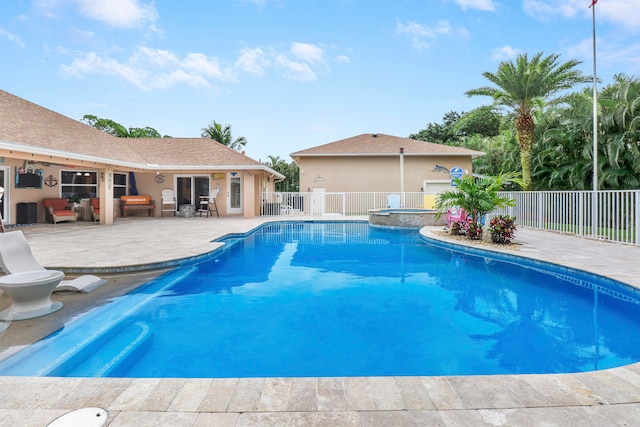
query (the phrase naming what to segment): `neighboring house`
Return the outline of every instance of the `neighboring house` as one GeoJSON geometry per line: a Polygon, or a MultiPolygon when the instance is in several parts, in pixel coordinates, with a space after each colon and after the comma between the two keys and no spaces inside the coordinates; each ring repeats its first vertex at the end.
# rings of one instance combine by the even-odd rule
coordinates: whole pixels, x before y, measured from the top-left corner
{"type": "Polygon", "coordinates": [[[472,174],[472,159],[486,154],[482,152],[382,134],[364,134],[296,152],[290,155],[300,168],[300,191],[312,192],[316,191],[337,192],[412,192],[437,193],[451,189],[451,170],[466,175],[472,174]]]}
{"type": "MultiPolygon", "coordinates": [[[[138,194],[151,196],[156,202],[155,216],[160,216],[161,191],[166,188],[173,189],[177,195],[178,205],[198,205],[200,196],[209,194],[210,189],[221,189],[216,203],[221,215],[239,215],[249,218],[259,215],[263,192],[273,191],[275,181],[284,179],[283,175],[261,163],[210,139],[202,138],[165,138],[161,139],[129,138],[117,138],[72,119],[0,90],[0,185],[6,189],[0,209],[6,224],[15,224],[18,203],[37,203],[37,222],[45,222],[42,198],[66,198],[78,196],[86,201],[92,197],[99,197],[101,210],[100,220],[101,224],[110,224],[119,213],[119,197],[130,194],[134,180],[138,194]]],[[[89,213],[84,210],[82,219],[89,219],[89,213]]]]}

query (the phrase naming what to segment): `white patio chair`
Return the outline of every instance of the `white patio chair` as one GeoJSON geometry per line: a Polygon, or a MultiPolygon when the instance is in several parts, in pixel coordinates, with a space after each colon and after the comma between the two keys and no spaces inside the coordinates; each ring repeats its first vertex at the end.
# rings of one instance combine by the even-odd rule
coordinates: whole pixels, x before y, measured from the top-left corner
{"type": "Polygon", "coordinates": [[[173,212],[174,216],[176,215],[177,205],[175,194],[173,189],[163,189],[161,196],[161,217],[163,217],[165,212],[173,212]]]}

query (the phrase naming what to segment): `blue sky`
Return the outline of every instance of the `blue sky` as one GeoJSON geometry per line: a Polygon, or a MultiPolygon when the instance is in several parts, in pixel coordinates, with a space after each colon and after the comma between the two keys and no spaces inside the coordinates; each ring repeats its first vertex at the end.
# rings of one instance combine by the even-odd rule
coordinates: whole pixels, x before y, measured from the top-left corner
{"type": "MultiPolygon", "coordinates": [[[[247,137],[246,155],[264,162],[269,154],[289,161],[292,152],[365,133],[383,133],[404,137],[423,129],[429,122],[440,122],[447,111],[468,111],[490,100],[465,97],[465,91],[488,84],[481,72],[496,70],[500,61],[512,59],[519,53],[560,53],[561,60],[578,59],[585,74],[593,73],[591,0],[183,0],[7,0],[0,2],[0,88],[77,120],[87,113],[114,120],[128,127],[152,127],[173,137],[196,137],[212,120],[232,126],[232,135],[247,137]]],[[[598,75],[606,85],[616,73],[640,75],[640,0],[600,0],[596,5],[597,57],[598,75]]]]}

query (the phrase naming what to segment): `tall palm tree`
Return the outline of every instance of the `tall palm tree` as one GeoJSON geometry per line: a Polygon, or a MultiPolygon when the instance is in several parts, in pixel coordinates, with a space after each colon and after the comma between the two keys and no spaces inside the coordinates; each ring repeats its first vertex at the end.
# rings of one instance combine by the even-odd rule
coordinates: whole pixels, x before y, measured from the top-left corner
{"type": "Polygon", "coordinates": [[[239,137],[234,140],[231,133],[231,125],[222,125],[213,120],[207,127],[202,129],[201,137],[210,138],[237,151],[241,151],[247,143],[246,137],[239,137]]]}
{"type": "Polygon", "coordinates": [[[519,55],[515,61],[501,62],[496,73],[484,72],[483,76],[497,87],[487,86],[467,91],[466,96],[489,96],[493,98],[493,106],[497,108],[506,108],[512,110],[516,116],[516,130],[520,151],[520,158],[525,189],[531,189],[531,172],[532,154],[535,137],[535,127],[534,114],[548,105],[563,103],[566,97],[561,92],[570,88],[579,83],[586,83],[592,80],[574,68],[581,63],[575,59],[561,64],[558,60],[560,55],[554,54],[544,57],[541,51],[533,56],[530,61],[526,54],[519,55]]]}

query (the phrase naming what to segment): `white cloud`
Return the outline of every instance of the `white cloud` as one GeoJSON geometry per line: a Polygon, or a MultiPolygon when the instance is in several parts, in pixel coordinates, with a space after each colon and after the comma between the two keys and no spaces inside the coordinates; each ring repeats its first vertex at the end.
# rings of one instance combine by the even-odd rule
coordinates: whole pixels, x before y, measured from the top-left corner
{"type": "Polygon", "coordinates": [[[304,82],[308,82],[317,80],[317,76],[315,73],[307,63],[292,60],[283,54],[277,54],[274,59],[276,65],[281,71],[283,76],[290,79],[304,82]]]}
{"type": "MultiPolygon", "coordinates": [[[[591,0],[567,0],[563,1],[551,0],[523,0],[523,8],[526,13],[537,19],[544,21],[548,21],[559,17],[563,18],[590,17],[593,11],[588,7],[591,5],[591,0]]],[[[608,0],[596,3],[596,19],[600,19],[606,22],[622,25],[626,29],[634,31],[640,30],[640,19],[638,19],[638,12],[640,9],[640,0],[608,0]]]]}
{"type": "Polygon", "coordinates": [[[102,58],[92,52],[87,54],[83,57],[74,59],[71,65],[62,65],[62,73],[69,76],[79,77],[90,74],[99,74],[118,77],[132,85],[143,89],[147,88],[144,82],[146,75],[140,70],[136,70],[129,66],[122,64],[111,58],[102,58]]]}
{"type": "Polygon", "coordinates": [[[235,67],[240,70],[255,75],[263,75],[265,72],[265,68],[269,67],[271,63],[266,53],[261,48],[246,48],[241,50],[240,55],[235,64],[235,67]]]}
{"type": "Polygon", "coordinates": [[[495,5],[493,0],[454,0],[454,2],[458,4],[463,10],[470,9],[474,9],[486,11],[495,11],[495,5]]]}
{"type": "Polygon", "coordinates": [[[72,77],[82,77],[94,74],[116,77],[142,90],[148,90],[156,88],[165,88],[176,85],[185,84],[196,87],[214,88],[209,79],[224,81],[234,80],[234,76],[231,70],[221,67],[217,59],[208,57],[202,54],[189,54],[185,57],[181,58],[166,50],[158,50],[145,47],[141,47],[124,62],[111,58],[104,58],[92,52],[74,59],[70,65],[63,65],[61,69],[63,74],[72,77]]]}
{"type": "Polygon", "coordinates": [[[463,28],[454,29],[448,21],[439,21],[435,27],[432,27],[412,21],[410,21],[405,24],[398,21],[396,23],[396,32],[399,34],[410,36],[414,46],[419,49],[423,49],[427,48],[431,45],[431,41],[444,36],[464,35],[468,32],[463,28]]]}
{"type": "Polygon", "coordinates": [[[52,18],[57,17],[65,5],[71,5],[77,8],[79,13],[91,19],[102,22],[113,27],[129,29],[132,28],[142,28],[148,26],[154,29],[154,24],[158,17],[157,11],[152,1],[148,3],[142,3],[141,0],[111,0],[107,1],[101,0],[34,0],[34,4],[38,7],[43,15],[52,18]]]}
{"type": "Polygon", "coordinates": [[[324,50],[316,45],[296,42],[292,42],[291,45],[290,50],[293,55],[302,61],[314,64],[315,63],[324,63],[324,50]]]}
{"type": "Polygon", "coordinates": [[[222,66],[217,58],[212,58],[200,53],[189,53],[182,62],[182,67],[186,70],[191,70],[205,77],[212,78],[223,81],[233,81],[236,79],[234,74],[230,68],[226,68],[222,66]]]}
{"type": "Polygon", "coordinates": [[[336,57],[335,60],[338,63],[350,63],[351,61],[349,57],[341,54],[336,57]]]}
{"type": "Polygon", "coordinates": [[[245,2],[249,3],[254,5],[260,10],[264,9],[269,3],[280,3],[280,0],[245,0],[245,2]]]}
{"type": "Polygon", "coordinates": [[[513,47],[509,45],[505,45],[492,51],[492,59],[502,61],[508,60],[514,58],[522,52],[521,50],[513,47]]]}
{"type": "Polygon", "coordinates": [[[96,20],[101,21],[113,27],[126,28],[139,28],[143,27],[147,24],[153,24],[158,18],[158,14],[153,3],[141,4],[139,0],[111,0],[107,1],[99,0],[75,0],[79,7],[80,12],[86,16],[96,20]]]}
{"type": "Polygon", "coordinates": [[[20,37],[3,29],[0,28],[0,39],[4,38],[17,45],[18,47],[23,48],[25,47],[25,43],[22,41],[20,37]]]}
{"type": "Polygon", "coordinates": [[[69,38],[73,43],[78,44],[89,44],[93,41],[95,37],[95,33],[90,31],[86,31],[79,29],[75,27],[72,27],[67,30],[67,34],[69,38]]]}
{"type": "Polygon", "coordinates": [[[317,68],[326,69],[324,50],[316,45],[294,42],[288,51],[279,52],[272,50],[267,52],[259,48],[244,48],[233,65],[225,65],[217,58],[200,53],[190,53],[182,57],[170,51],[141,46],[124,61],[93,52],[80,54],[70,53],[77,55],[70,64],[61,66],[61,74],[71,77],[81,78],[91,75],[100,75],[116,77],[129,84],[143,90],[150,90],[156,88],[165,88],[176,85],[185,84],[196,87],[214,88],[213,82],[230,82],[237,81],[238,73],[242,72],[262,76],[270,69],[278,70],[285,78],[304,82],[317,81],[317,68]]]}
{"type": "MultiPolygon", "coordinates": [[[[623,45],[620,45],[607,39],[597,38],[597,64],[598,72],[608,69],[616,73],[623,72],[627,74],[634,75],[640,73],[640,42],[628,42],[623,45]]],[[[582,61],[587,68],[587,72],[592,72],[591,68],[593,59],[593,40],[590,38],[585,38],[579,43],[567,49],[568,57],[576,58],[582,61]]]]}

